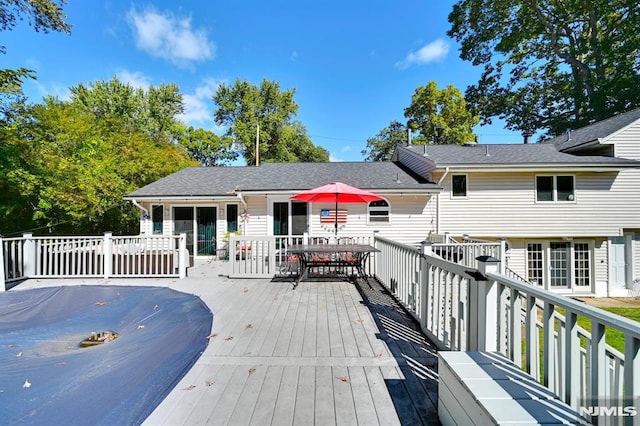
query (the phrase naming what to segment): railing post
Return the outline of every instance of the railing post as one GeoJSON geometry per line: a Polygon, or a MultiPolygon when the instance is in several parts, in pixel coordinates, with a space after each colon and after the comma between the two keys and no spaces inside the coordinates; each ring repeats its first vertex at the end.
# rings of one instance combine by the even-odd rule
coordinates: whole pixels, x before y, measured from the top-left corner
{"type": "Polygon", "coordinates": [[[0,292],[5,291],[6,289],[5,265],[8,264],[6,259],[5,261],[4,250],[4,245],[3,240],[1,235],[0,237],[0,288],[0,292]]]}
{"type": "Polygon", "coordinates": [[[35,275],[36,269],[36,262],[35,243],[32,233],[26,233],[22,235],[24,240],[23,249],[23,278],[30,278],[35,275]]]}
{"type": "Polygon", "coordinates": [[[427,257],[433,255],[433,243],[427,240],[421,241],[421,252],[419,273],[420,299],[420,324],[423,330],[427,330],[428,322],[427,320],[428,316],[427,311],[428,313],[429,292],[431,283],[431,272],[427,257]]]}
{"type": "Polygon", "coordinates": [[[187,273],[187,268],[189,256],[187,248],[187,240],[186,233],[180,233],[179,238],[179,278],[182,279],[186,277],[187,273]]]}
{"type": "Polygon", "coordinates": [[[507,247],[506,240],[503,238],[499,238],[500,247],[499,258],[501,262],[500,263],[500,274],[504,275],[506,274],[507,262],[507,254],[506,256],[507,247]]]}
{"type": "Polygon", "coordinates": [[[113,253],[112,232],[109,231],[104,233],[103,246],[103,274],[105,279],[109,278],[113,268],[113,253]]]}
{"type": "Polygon", "coordinates": [[[498,286],[496,282],[488,279],[486,273],[497,273],[499,270],[499,260],[490,256],[480,256],[476,258],[479,266],[478,272],[469,283],[468,290],[469,311],[468,320],[468,350],[473,351],[498,351],[498,286]]]}

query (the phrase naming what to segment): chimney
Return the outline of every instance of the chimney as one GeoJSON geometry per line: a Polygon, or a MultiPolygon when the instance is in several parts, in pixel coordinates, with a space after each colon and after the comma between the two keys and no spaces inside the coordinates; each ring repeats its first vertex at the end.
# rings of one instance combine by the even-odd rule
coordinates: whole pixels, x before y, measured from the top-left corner
{"type": "Polygon", "coordinates": [[[410,129],[407,125],[407,132],[408,142],[407,146],[410,147],[412,146],[411,127],[410,129]]]}
{"type": "Polygon", "coordinates": [[[528,144],[530,143],[530,139],[531,135],[527,133],[523,133],[523,142],[524,144],[528,144]]]}

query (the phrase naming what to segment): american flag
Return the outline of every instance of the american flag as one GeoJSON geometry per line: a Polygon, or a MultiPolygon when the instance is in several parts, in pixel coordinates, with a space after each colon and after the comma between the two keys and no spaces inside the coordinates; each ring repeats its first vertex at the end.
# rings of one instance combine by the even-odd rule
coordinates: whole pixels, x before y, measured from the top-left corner
{"type": "MultiPolygon", "coordinates": [[[[335,223],[336,219],[336,210],[321,210],[320,217],[320,223],[335,223]]],[[[347,223],[348,210],[337,210],[337,223],[347,223]]]]}

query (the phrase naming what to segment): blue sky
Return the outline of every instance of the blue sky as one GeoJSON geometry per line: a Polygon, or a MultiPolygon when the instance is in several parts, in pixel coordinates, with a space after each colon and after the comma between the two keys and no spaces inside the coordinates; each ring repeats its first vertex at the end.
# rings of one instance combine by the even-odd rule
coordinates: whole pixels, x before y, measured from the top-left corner
{"type": "MultiPolygon", "coordinates": [[[[403,111],[409,104],[416,88],[435,80],[441,88],[450,83],[462,90],[478,80],[481,70],[459,59],[457,42],[445,36],[450,24],[446,20],[454,1],[430,2],[411,0],[393,2],[377,0],[357,1],[288,2],[280,0],[267,2],[222,0],[177,2],[173,1],[138,2],[69,0],[65,10],[73,27],[71,35],[36,33],[24,23],[2,35],[8,53],[0,57],[8,68],[26,67],[37,71],[38,81],[25,83],[25,92],[33,102],[39,102],[44,94],[67,98],[69,87],[98,80],[110,80],[114,75],[135,86],[178,83],[186,105],[185,123],[223,133],[214,124],[211,97],[219,84],[232,84],[237,78],[257,85],[264,79],[278,81],[282,90],[296,89],[294,99],[299,106],[297,118],[304,124],[313,142],[328,149],[332,161],[361,161],[367,138],[375,135],[393,120],[404,122],[403,111]]],[[[496,124],[475,129],[482,143],[521,143],[522,137],[496,124]]]]}

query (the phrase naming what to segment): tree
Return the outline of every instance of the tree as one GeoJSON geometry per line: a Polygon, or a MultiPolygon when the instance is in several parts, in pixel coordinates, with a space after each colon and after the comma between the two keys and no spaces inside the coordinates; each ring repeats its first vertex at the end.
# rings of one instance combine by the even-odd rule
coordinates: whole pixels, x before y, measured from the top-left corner
{"type": "Polygon", "coordinates": [[[558,134],[568,129],[582,126],[640,106],[640,16],[636,2],[627,0],[594,0],[579,2],[540,0],[462,0],[457,2],[449,16],[451,27],[447,34],[461,43],[460,57],[484,68],[479,82],[466,90],[467,99],[483,118],[485,123],[491,123],[492,116],[506,120],[506,127],[530,135],[539,130],[545,130],[552,134],[558,134]]]}
{"type": "Polygon", "coordinates": [[[367,147],[361,152],[365,157],[365,161],[387,161],[391,160],[392,155],[396,147],[401,144],[406,144],[408,140],[408,136],[407,127],[403,124],[396,121],[391,121],[390,125],[382,130],[375,136],[367,139],[367,147]]]}
{"type": "Polygon", "coordinates": [[[461,144],[474,140],[473,128],[479,120],[467,107],[466,102],[461,92],[451,85],[441,90],[437,88],[437,83],[432,81],[425,86],[418,87],[413,94],[411,104],[404,112],[405,117],[409,120],[409,127],[413,130],[417,130],[420,136],[424,137],[427,143],[438,144],[461,144]]]}
{"type": "Polygon", "coordinates": [[[226,164],[228,161],[232,161],[237,158],[237,154],[233,149],[233,142],[229,137],[225,136],[221,137],[208,130],[202,129],[196,129],[190,126],[183,129],[180,133],[178,140],[180,144],[186,151],[190,157],[204,166],[218,166],[226,164]]]}
{"type": "MultiPolygon", "coordinates": [[[[13,29],[18,21],[27,20],[29,25],[33,27],[35,31],[47,33],[51,31],[70,33],[71,25],[65,22],[66,16],[61,8],[66,4],[66,0],[60,0],[56,1],[48,0],[7,0],[0,3],[0,31],[4,31],[13,29]]],[[[6,53],[6,46],[0,44],[0,53],[6,53]]]]}
{"type": "MultiPolygon", "coordinates": [[[[66,0],[53,1],[49,0],[8,0],[0,2],[0,31],[12,30],[18,21],[26,19],[35,31],[47,33],[52,30],[69,34],[72,26],[65,22],[66,17],[61,8],[66,4],[66,0]]],[[[11,120],[19,114],[18,110],[24,107],[25,100],[22,94],[22,86],[24,79],[35,79],[35,71],[25,68],[20,68],[16,70],[8,69],[0,69],[0,122],[11,120]]],[[[6,53],[6,46],[0,44],[0,53],[6,53]]]]}
{"type": "Polygon", "coordinates": [[[82,84],[71,88],[71,100],[83,106],[92,113],[98,116],[115,116],[121,118],[128,128],[136,129],[146,133],[155,139],[162,139],[166,140],[175,139],[179,122],[177,116],[184,112],[183,99],[176,84],[161,85],[158,87],[150,86],[145,90],[141,88],[135,88],[114,76],[110,81],[98,81],[90,83],[86,86],[82,84]]]}
{"type": "Polygon", "coordinates": [[[302,124],[294,120],[298,107],[293,98],[296,89],[281,91],[278,82],[263,80],[259,87],[245,81],[236,80],[233,86],[221,85],[213,97],[213,101],[217,106],[215,112],[215,123],[220,126],[227,126],[226,135],[232,138],[248,164],[256,164],[256,135],[259,134],[259,162],[287,162],[328,161],[328,152],[322,148],[315,147],[306,134],[306,130],[302,124]]]}
{"type": "Polygon", "coordinates": [[[0,175],[5,176],[0,182],[0,191],[11,195],[0,202],[0,232],[5,233],[34,228],[51,227],[54,232],[75,234],[103,232],[109,230],[120,233],[137,232],[138,214],[130,204],[122,200],[123,195],[193,163],[187,157],[183,149],[170,141],[155,139],[142,130],[130,128],[123,117],[113,114],[95,114],[77,102],[65,102],[49,97],[40,105],[34,105],[31,116],[25,117],[3,133],[7,138],[1,150],[8,155],[0,163],[0,175]]]}

